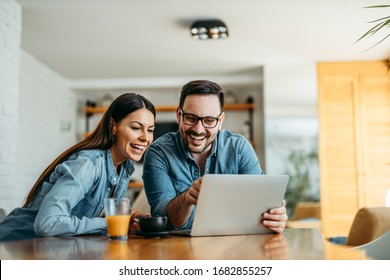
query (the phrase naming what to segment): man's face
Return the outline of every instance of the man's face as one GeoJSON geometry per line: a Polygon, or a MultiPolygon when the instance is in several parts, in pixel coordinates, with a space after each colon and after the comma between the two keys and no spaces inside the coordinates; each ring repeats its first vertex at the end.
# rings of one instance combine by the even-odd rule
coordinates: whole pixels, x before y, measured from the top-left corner
{"type": "Polygon", "coordinates": [[[190,152],[194,154],[200,154],[204,152],[208,152],[211,148],[212,143],[216,137],[218,132],[222,127],[222,124],[224,119],[224,115],[221,111],[218,97],[214,95],[188,95],[186,98],[181,111],[177,110],[176,114],[179,125],[179,131],[190,152]],[[187,125],[183,120],[183,113],[190,119],[196,121],[196,117],[204,118],[205,117],[210,117],[212,118],[203,119],[203,123],[207,126],[213,125],[211,120],[214,118],[218,119],[216,126],[212,128],[205,128],[200,119],[195,125],[189,125],[187,120],[187,125]]]}

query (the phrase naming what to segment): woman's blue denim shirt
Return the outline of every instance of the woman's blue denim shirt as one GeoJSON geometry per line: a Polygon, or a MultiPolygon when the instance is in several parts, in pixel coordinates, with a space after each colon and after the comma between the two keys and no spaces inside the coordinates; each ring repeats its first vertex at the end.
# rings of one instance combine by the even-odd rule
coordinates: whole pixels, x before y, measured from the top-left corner
{"type": "Polygon", "coordinates": [[[114,167],[110,150],[83,150],[73,155],[67,160],[58,165],[42,185],[30,204],[25,208],[18,208],[12,211],[0,225],[0,240],[7,231],[11,236],[14,232],[15,236],[19,234],[34,235],[34,231],[37,236],[75,235],[106,232],[107,227],[106,219],[99,216],[103,209],[103,199],[110,196],[117,197],[123,197],[126,193],[131,175],[134,171],[134,163],[130,160],[125,161],[121,166],[119,176],[114,167]]]}
{"type": "MultiPolygon", "coordinates": [[[[195,160],[187,148],[179,132],[171,132],[157,139],[148,149],[145,154],[143,170],[143,177],[144,185],[151,211],[153,216],[166,216],[166,208],[169,202],[178,195],[188,189],[192,184],[196,180],[202,176],[201,171],[195,160]]],[[[204,173],[215,174],[263,174],[258,158],[252,146],[245,137],[227,130],[220,130],[212,145],[211,152],[207,159],[204,173]]],[[[181,227],[181,229],[191,229],[196,206],[194,208],[186,224],[181,227]]]]}

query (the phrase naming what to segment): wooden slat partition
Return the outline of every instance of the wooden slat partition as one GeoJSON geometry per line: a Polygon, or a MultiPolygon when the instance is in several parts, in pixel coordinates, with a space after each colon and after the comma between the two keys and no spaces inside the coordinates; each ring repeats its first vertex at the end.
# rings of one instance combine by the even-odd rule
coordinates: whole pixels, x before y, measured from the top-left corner
{"type": "Polygon", "coordinates": [[[386,192],[390,187],[390,123],[390,76],[387,72],[387,62],[378,62],[322,63],[318,64],[319,124],[319,148],[322,224],[322,229],[325,236],[347,235],[354,216],[360,207],[384,206],[386,192]]]}

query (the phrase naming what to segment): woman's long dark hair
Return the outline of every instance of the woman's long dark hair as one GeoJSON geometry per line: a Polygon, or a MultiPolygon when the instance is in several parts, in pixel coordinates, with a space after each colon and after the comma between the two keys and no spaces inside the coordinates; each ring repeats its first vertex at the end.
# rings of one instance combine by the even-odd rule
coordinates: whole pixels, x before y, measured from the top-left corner
{"type": "Polygon", "coordinates": [[[129,114],[139,109],[144,108],[148,109],[156,118],[156,112],[153,104],[143,96],[135,93],[124,93],[114,100],[107,110],[104,114],[96,129],[88,136],[80,142],[69,148],[60,155],[45,169],[36,182],[30,192],[23,207],[27,207],[39,189],[42,184],[52,172],[57,165],[65,161],[72,155],[81,150],[96,149],[105,150],[111,148],[115,140],[112,130],[111,123],[112,118],[117,124],[129,114]]]}

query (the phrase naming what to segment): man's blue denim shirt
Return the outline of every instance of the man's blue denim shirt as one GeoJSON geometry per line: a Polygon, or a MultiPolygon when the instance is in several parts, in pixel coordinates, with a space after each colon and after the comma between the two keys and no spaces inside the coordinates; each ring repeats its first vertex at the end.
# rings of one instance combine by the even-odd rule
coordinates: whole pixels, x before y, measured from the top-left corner
{"type": "MultiPolygon", "coordinates": [[[[145,190],[151,210],[153,216],[167,216],[166,212],[166,208],[169,202],[178,195],[188,189],[192,184],[196,180],[202,176],[200,168],[188,150],[179,132],[170,132],[157,139],[148,149],[145,154],[143,170],[143,177],[145,190]]],[[[227,130],[221,130],[218,134],[214,142],[209,156],[206,162],[205,173],[214,174],[263,174],[256,154],[252,146],[245,137],[227,130]]],[[[191,229],[194,216],[195,207],[190,216],[186,224],[181,227],[181,229],[191,229]]]]}
{"type": "Polygon", "coordinates": [[[58,165],[42,185],[31,203],[25,208],[15,208],[0,225],[0,239],[14,239],[39,236],[72,235],[95,233],[102,233],[106,231],[107,225],[105,218],[99,216],[103,208],[103,199],[111,195],[115,197],[123,197],[126,193],[131,175],[134,171],[134,164],[130,159],[121,164],[120,174],[118,175],[114,167],[110,150],[84,150],[72,155],[69,159],[58,165]]]}

